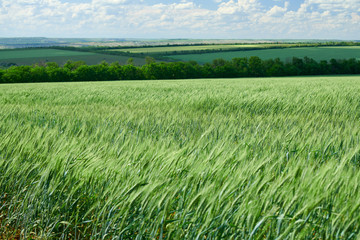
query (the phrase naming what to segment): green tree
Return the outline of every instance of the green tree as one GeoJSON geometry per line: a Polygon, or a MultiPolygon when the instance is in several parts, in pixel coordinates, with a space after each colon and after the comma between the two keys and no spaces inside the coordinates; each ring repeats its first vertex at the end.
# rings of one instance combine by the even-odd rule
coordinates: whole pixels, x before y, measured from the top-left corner
{"type": "Polygon", "coordinates": [[[293,69],[297,69],[293,72],[295,72],[294,75],[302,75],[302,74],[304,71],[304,63],[302,59],[295,57],[293,57],[292,61],[293,69]]]}
{"type": "Polygon", "coordinates": [[[202,72],[201,76],[205,78],[212,77],[214,76],[214,70],[213,65],[209,63],[206,63],[202,66],[201,71],[202,72]]]}
{"type": "Polygon", "coordinates": [[[69,69],[67,70],[73,71],[77,69],[81,66],[83,66],[87,64],[83,61],[75,61],[69,60],[64,64],[64,68],[69,69]]]}
{"type": "Polygon", "coordinates": [[[134,59],[133,58],[129,58],[126,63],[128,65],[134,65],[134,59]]]}
{"type": "Polygon", "coordinates": [[[340,72],[340,66],[339,62],[335,59],[333,57],[330,61],[330,65],[331,73],[334,74],[339,74],[340,72]]]}
{"type": "Polygon", "coordinates": [[[145,57],[145,60],[146,64],[151,64],[156,62],[156,60],[152,57],[149,56],[145,57]]]}
{"type": "Polygon", "coordinates": [[[59,68],[47,67],[47,72],[49,76],[49,81],[54,82],[67,82],[71,81],[71,71],[66,68],[59,68]]]}
{"type": "Polygon", "coordinates": [[[264,68],[262,60],[258,57],[257,56],[253,56],[249,58],[249,62],[248,63],[250,75],[256,77],[264,76],[265,74],[264,68]]]}
{"type": "Polygon", "coordinates": [[[90,66],[90,67],[94,72],[93,80],[96,81],[113,80],[115,79],[113,77],[111,73],[110,75],[109,68],[109,64],[106,62],[102,62],[101,64],[90,66]]]}
{"type": "Polygon", "coordinates": [[[346,67],[347,65],[348,67],[346,70],[346,72],[349,72],[351,74],[355,74],[359,73],[358,65],[356,59],[354,58],[350,58],[352,59],[348,59],[346,63],[346,67]]]}
{"type": "Polygon", "coordinates": [[[355,68],[355,72],[356,74],[360,74],[360,60],[357,60],[355,68]]]}
{"type": "Polygon", "coordinates": [[[185,63],[183,62],[177,62],[175,63],[169,63],[167,66],[169,73],[169,78],[174,79],[182,79],[186,78],[187,74],[187,70],[188,70],[185,63]]]}
{"type": "Polygon", "coordinates": [[[285,71],[283,62],[278,58],[274,59],[274,60],[272,59],[266,60],[263,62],[264,68],[266,72],[266,76],[283,76],[285,75],[285,71]]]}
{"type": "Polygon", "coordinates": [[[48,62],[47,64],[46,62],[46,67],[49,68],[59,68],[59,67],[58,63],[54,62],[48,62]]]}
{"type": "MultiPolygon", "coordinates": [[[[186,62],[184,66],[185,76],[181,78],[199,78],[204,77],[203,75],[202,66],[201,66],[195,61],[188,61],[190,62],[186,62]]],[[[181,62],[180,63],[181,65],[181,62]]]]}
{"type": "Polygon", "coordinates": [[[288,64],[287,62],[284,66],[284,75],[290,76],[294,76],[299,75],[299,69],[290,62],[288,64]]]}
{"type": "Polygon", "coordinates": [[[1,83],[5,82],[3,80],[3,76],[5,72],[4,70],[0,69],[0,83],[1,83]]]}
{"type": "Polygon", "coordinates": [[[31,68],[30,66],[14,66],[9,68],[8,68],[6,72],[3,75],[3,81],[9,83],[22,83],[31,82],[32,79],[31,68]]]}
{"type": "Polygon", "coordinates": [[[308,57],[304,57],[304,63],[303,70],[303,74],[310,75],[316,75],[321,74],[320,69],[318,62],[317,62],[313,59],[308,57]]]}
{"type": "Polygon", "coordinates": [[[238,78],[239,77],[247,77],[249,76],[249,72],[248,59],[246,58],[233,58],[232,60],[232,64],[236,70],[238,78]]]}
{"type": "Polygon", "coordinates": [[[84,81],[82,82],[89,81],[96,81],[97,78],[95,69],[90,67],[91,66],[85,65],[81,65],[83,66],[79,66],[74,72],[73,70],[73,81],[84,81]]]}
{"type": "Polygon", "coordinates": [[[41,66],[36,66],[31,69],[31,78],[30,82],[48,82],[49,80],[49,76],[47,72],[45,67],[41,66]]]}
{"type": "Polygon", "coordinates": [[[120,63],[118,62],[113,62],[109,67],[109,71],[111,75],[111,79],[116,80],[122,80],[122,67],[120,63]]]}
{"type": "Polygon", "coordinates": [[[213,72],[214,76],[212,77],[221,78],[236,77],[237,75],[236,69],[232,63],[223,59],[215,59],[212,64],[213,68],[213,72]]]}
{"type": "Polygon", "coordinates": [[[329,62],[325,60],[321,60],[319,64],[320,72],[320,74],[329,74],[330,72],[330,67],[328,63],[329,62]]]}
{"type": "Polygon", "coordinates": [[[172,78],[171,69],[172,69],[171,64],[167,63],[151,63],[149,64],[143,65],[141,69],[146,79],[167,79],[172,78]]]}
{"type": "Polygon", "coordinates": [[[138,67],[136,67],[132,65],[125,65],[121,67],[123,68],[122,69],[121,74],[122,74],[121,79],[128,80],[140,80],[145,78],[144,75],[143,71],[138,67]]]}

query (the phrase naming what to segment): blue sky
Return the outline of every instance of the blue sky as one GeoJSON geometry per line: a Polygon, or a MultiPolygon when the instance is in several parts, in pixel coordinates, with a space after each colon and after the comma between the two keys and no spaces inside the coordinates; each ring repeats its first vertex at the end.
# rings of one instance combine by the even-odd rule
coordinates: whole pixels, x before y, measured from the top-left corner
{"type": "Polygon", "coordinates": [[[35,36],[52,37],[93,37],[100,38],[104,37],[117,38],[209,38],[242,39],[343,39],[360,39],[360,0],[73,0],[0,0],[0,37],[31,37],[35,36]]]}

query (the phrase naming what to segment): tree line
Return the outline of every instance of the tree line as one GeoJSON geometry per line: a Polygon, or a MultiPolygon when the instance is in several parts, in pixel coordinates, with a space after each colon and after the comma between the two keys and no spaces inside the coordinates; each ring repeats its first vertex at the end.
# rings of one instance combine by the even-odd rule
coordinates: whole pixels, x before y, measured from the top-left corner
{"type": "Polygon", "coordinates": [[[42,82],[64,82],[87,81],[128,80],[173,79],[214,78],[260,77],[294,76],[315,75],[354,74],[360,74],[360,61],[354,58],[341,60],[332,59],[329,61],[316,61],[308,57],[302,58],[293,57],[291,61],[283,62],[279,58],[267,60],[263,60],[256,56],[248,58],[235,58],[229,61],[222,59],[213,60],[212,62],[201,65],[194,61],[186,62],[155,62],[155,59],[148,57],[146,65],[140,66],[135,66],[130,58],[127,65],[122,65],[116,62],[111,64],[104,62],[97,65],[87,65],[81,61],[76,62],[72,61],[68,61],[62,66],[52,62],[44,64],[39,64],[31,66],[15,66],[5,69],[0,69],[0,83],[19,83],[42,82]]]}

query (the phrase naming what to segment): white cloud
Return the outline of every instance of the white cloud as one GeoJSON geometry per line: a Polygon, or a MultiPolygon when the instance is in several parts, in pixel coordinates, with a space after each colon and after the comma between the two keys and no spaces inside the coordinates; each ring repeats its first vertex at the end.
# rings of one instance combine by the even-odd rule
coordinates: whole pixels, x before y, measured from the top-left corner
{"type": "Polygon", "coordinates": [[[352,13],[351,15],[352,19],[352,23],[356,24],[360,24],[360,15],[356,13],[352,13]]]}
{"type": "Polygon", "coordinates": [[[128,1],[126,0],[92,0],[92,4],[95,5],[115,5],[122,4],[128,1]]]}
{"type": "Polygon", "coordinates": [[[19,36],[98,37],[175,37],[246,38],[359,38],[360,34],[360,0],[305,0],[297,10],[289,10],[289,2],[278,1],[276,5],[266,6],[259,0],[212,0],[218,7],[212,10],[202,7],[194,0],[180,0],[170,3],[159,2],[153,5],[141,0],[90,0],[86,2],[76,3],[71,1],[49,0],[0,0],[0,36],[19,36]]]}
{"type": "Polygon", "coordinates": [[[218,9],[218,12],[222,14],[233,14],[239,12],[246,12],[248,13],[252,12],[261,8],[261,5],[259,4],[257,0],[239,0],[237,1],[231,0],[227,2],[221,2],[218,9]]]}
{"type": "Polygon", "coordinates": [[[337,11],[340,9],[355,9],[360,7],[360,1],[356,0],[312,0],[306,0],[305,2],[310,5],[319,5],[317,6],[321,9],[336,11],[337,11]]]}
{"type": "Polygon", "coordinates": [[[278,6],[276,5],[270,9],[267,13],[268,16],[279,16],[286,12],[287,12],[288,6],[289,6],[289,2],[285,2],[285,6],[283,7],[278,6]]]}

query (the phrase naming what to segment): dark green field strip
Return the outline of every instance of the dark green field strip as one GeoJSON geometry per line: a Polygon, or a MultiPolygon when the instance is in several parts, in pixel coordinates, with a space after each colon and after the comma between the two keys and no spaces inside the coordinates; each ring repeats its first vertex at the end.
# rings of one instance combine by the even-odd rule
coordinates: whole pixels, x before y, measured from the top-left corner
{"type": "MultiPolygon", "coordinates": [[[[30,65],[39,63],[54,62],[63,65],[66,61],[70,60],[75,61],[85,61],[89,65],[99,64],[100,62],[105,61],[109,63],[115,62],[117,61],[122,64],[125,64],[130,57],[122,56],[102,54],[90,52],[71,51],[54,49],[31,49],[29,50],[14,50],[0,51],[0,63],[5,64],[13,63],[19,65],[30,65]]],[[[134,58],[134,65],[141,65],[145,64],[145,60],[141,58],[134,58]]]]}
{"type": "Polygon", "coordinates": [[[19,50],[4,50],[0,51],[0,60],[13,59],[37,58],[56,57],[61,57],[80,56],[90,56],[96,54],[94,53],[88,52],[70,51],[54,49],[29,49],[21,50],[23,49],[19,50]]]}
{"type": "Polygon", "coordinates": [[[316,47],[296,48],[274,49],[257,50],[243,51],[221,52],[215,53],[193,54],[175,55],[169,56],[170,58],[183,61],[196,61],[202,63],[210,62],[215,59],[222,58],[226,60],[230,60],[234,58],[239,58],[246,57],[257,56],[263,59],[270,59],[279,58],[284,61],[290,60],[294,57],[302,58],[304,57],[308,57],[318,61],[321,60],[340,59],[344,59],[355,58],[360,59],[360,46],[354,46],[350,47],[316,47]]]}
{"type": "MultiPolygon", "coordinates": [[[[118,61],[120,64],[125,64],[129,58],[129,57],[124,56],[120,56],[101,54],[93,54],[91,55],[85,56],[81,56],[73,55],[75,56],[53,57],[44,57],[28,58],[20,59],[22,58],[0,60],[0,63],[14,63],[18,65],[30,65],[39,63],[54,62],[59,63],[57,64],[62,65],[65,63],[69,60],[74,61],[84,61],[86,64],[91,65],[95,65],[100,63],[103,61],[105,61],[109,63],[116,62],[118,61]]],[[[145,64],[145,60],[140,58],[133,58],[134,60],[134,64],[137,65],[141,65],[145,64]]]]}

